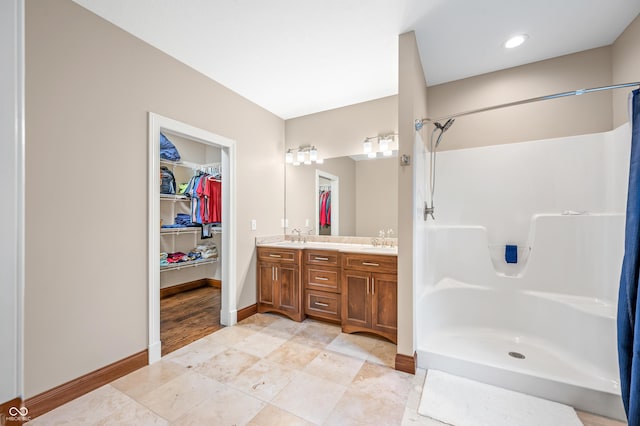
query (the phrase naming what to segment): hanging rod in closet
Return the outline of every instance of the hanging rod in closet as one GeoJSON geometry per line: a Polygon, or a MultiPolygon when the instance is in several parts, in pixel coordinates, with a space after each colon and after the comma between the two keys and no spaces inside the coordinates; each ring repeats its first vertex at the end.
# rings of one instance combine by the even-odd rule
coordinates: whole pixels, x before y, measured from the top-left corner
{"type": "Polygon", "coordinates": [[[625,83],[607,86],[564,92],[517,101],[463,112],[432,119],[433,118],[416,119],[415,126],[416,131],[420,130],[426,122],[440,122],[455,118],[498,109],[536,102],[541,101],[554,99],[571,96],[580,95],[588,93],[636,86],[640,86],[640,82],[631,82],[629,83],[625,83]]]}

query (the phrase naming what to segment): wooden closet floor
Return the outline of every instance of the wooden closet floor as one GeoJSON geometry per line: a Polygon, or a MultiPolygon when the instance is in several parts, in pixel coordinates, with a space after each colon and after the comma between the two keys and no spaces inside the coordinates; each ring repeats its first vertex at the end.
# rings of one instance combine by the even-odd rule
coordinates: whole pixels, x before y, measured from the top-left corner
{"type": "Polygon", "coordinates": [[[160,299],[160,317],[161,321],[160,328],[160,336],[162,344],[162,356],[166,355],[224,327],[220,325],[221,289],[209,285],[198,288],[160,299]]]}

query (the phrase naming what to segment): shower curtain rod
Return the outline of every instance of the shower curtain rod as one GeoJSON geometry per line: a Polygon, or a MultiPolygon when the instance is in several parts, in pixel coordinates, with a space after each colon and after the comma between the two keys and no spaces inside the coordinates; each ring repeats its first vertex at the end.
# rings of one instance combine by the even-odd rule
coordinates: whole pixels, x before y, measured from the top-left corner
{"type": "Polygon", "coordinates": [[[441,117],[435,119],[427,118],[420,120],[416,120],[415,126],[416,130],[420,130],[425,122],[440,122],[446,120],[483,112],[514,106],[547,100],[583,94],[600,91],[636,86],[640,86],[640,82],[629,82],[631,83],[626,83],[600,87],[585,89],[581,89],[573,91],[559,93],[507,103],[454,114],[441,117]]]}

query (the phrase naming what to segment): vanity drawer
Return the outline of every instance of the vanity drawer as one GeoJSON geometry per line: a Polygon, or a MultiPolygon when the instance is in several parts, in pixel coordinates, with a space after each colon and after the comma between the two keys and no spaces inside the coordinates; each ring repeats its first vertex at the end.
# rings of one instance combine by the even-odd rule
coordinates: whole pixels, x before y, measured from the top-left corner
{"type": "Polygon", "coordinates": [[[298,250],[292,249],[285,249],[265,247],[257,247],[258,261],[275,262],[298,262],[298,250]]]}
{"type": "Polygon", "coordinates": [[[305,264],[322,265],[339,266],[339,252],[335,251],[327,251],[307,249],[306,248],[304,257],[305,261],[305,264]]]}
{"type": "Polygon", "coordinates": [[[375,272],[397,272],[397,256],[358,254],[342,254],[342,267],[345,269],[351,269],[375,272]]]}
{"type": "Polygon", "coordinates": [[[340,293],[340,276],[339,269],[335,267],[327,267],[312,265],[305,265],[305,284],[306,288],[322,291],[327,291],[335,293],[340,293]]]}
{"type": "Polygon", "coordinates": [[[331,320],[340,321],[341,305],[341,297],[339,294],[310,290],[306,289],[305,292],[305,313],[310,316],[320,317],[331,320]]]}

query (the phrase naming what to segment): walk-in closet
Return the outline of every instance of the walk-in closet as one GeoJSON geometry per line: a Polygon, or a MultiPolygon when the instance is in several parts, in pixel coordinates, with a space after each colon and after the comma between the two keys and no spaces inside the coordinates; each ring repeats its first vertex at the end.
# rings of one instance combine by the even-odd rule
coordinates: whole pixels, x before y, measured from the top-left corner
{"type": "Polygon", "coordinates": [[[221,277],[222,229],[222,175],[221,149],[162,130],[160,137],[160,184],[159,188],[160,210],[159,236],[160,246],[160,334],[163,356],[221,328],[220,318],[222,285],[221,277]]]}

